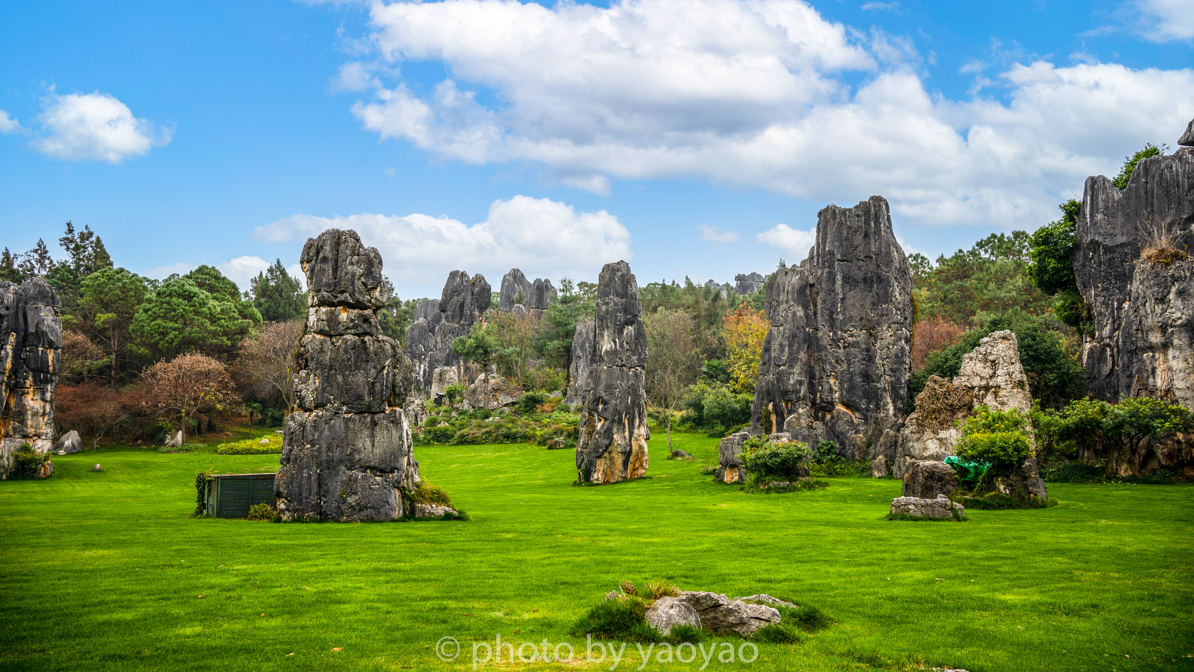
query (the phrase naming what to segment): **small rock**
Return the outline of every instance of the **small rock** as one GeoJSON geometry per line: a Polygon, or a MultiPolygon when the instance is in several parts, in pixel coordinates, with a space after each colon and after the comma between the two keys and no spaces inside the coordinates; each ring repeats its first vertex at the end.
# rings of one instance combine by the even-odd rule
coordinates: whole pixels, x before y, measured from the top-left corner
{"type": "Polygon", "coordinates": [[[184,439],[182,431],[180,430],[173,435],[167,438],[164,445],[167,447],[179,447],[183,445],[184,439]]]}
{"type": "Polygon", "coordinates": [[[664,635],[669,635],[673,627],[680,625],[687,625],[698,628],[702,628],[702,622],[695,609],[681,598],[673,597],[660,597],[646,611],[645,616],[647,623],[664,635]]]}
{"type": "Polygon", "coordinates": [[[870,473],[872,478],[885,478],[889,473],[887,461],[886,457],[881,454],[872,462],[870,473]]]}
{"type": "Polygon", "coordinates": [[[568,448],[568,441],[561,437],[559,438],[552,439],[547,442],[546,446],[548,450],[564,449],[568,448]]]}
{"type": "Polygon", "coordinates": [[[458,514],[456,510],[450,507],[433,504],[413,503],[413,513],[415,518],[430,518],[443,516],[445,514],[458,514]]]}
{"type": "Polygon", "coordinates": [[[776,607],[782,607],[790,609],[797,609],[799,605],[765,594],[755,594],[750,596],[734,598],[739,601],[765,604],[776,607]]]}
{"type": "Polygon", "coordinates": [[[269,439],[265,438],[262,439],[262,440],[258,442],[261,445],[267,445],[270,443],[269,439]]]}
{"type": "Polygon", "coordinates": [[[608,601],[618,599],[619,595],[616,589],[607,593],[604,598],[604,601],[608,601]]]}
{"type": "Polygon", "coordinates": [[[933,461],[915,460],[910,463],[903,479],[902,496],[926,499],[935,499],[940,495],[948,496],[958,489],[958,481],[956,473],[952,467],[941,462],[933,461]]]}
{"type": "Polygon", "coordinates": [[[926,499],[911,497],[899,497],[894,499],[889,513],[936,519],[954,519],[954,510],[958,514],[957,519],[962,520],[966,519],[963,505],[950,501],[946,495],[939,495],[934,499],[926,499]]]}
{"type": "Polygon", "coordinates": [[[672,454],[673,459],[682,460],[693,460],[696,458],[694,456],[682,450],[674,450],[672,454]]]}
{"type": "Polygon", "coordinates": [[[100,472],[104,471],[104,470],[102,466],[103,465],[96,463],[92,469],[93,472],[100,472]]]}

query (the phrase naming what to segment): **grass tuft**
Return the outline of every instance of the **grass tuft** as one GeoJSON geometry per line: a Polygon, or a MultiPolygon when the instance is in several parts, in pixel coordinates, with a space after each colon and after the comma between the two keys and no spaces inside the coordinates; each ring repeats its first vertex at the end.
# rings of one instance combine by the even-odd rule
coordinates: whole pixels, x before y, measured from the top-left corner
{"type": "Polygon", "coordinates": [[[799,643],[801,639],[798,634],[789,628],[781,624],[773,624],[762,627],[758,630],[751,639],[759,643],[782,644],[799,643]]]}
{"type": "Polygon", "coordinates": [[[649,581],[644,586],[643,595],[652,600],[656,600],[662,597],[676,597],[680,596],[681,592],[677,587],[664,581],[649,581]]]}
{"type": "Polygon", "coordinates": [[[655,642],[661,641],[661,634],[645,622],[645,613],[649,603],[640,597],[627,595],[614,599],[606,600],[594,606],[569,629],[569,635],[580,638],[590,634],[597,639],[628,641],[655,642]]]}

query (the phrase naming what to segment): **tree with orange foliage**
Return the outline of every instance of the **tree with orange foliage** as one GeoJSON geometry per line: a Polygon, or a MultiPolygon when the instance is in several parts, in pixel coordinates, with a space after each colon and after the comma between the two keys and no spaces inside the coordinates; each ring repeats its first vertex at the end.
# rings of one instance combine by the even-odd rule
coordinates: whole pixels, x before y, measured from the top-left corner
{"type": "Polygon", "coordinates": [[[108,432],[128,417],[127,394],[98,381],[93,381],[78,385],[58,385],[55,396],[55,412],[56,420],[61,427],[75,430],[92,439],[94,450],[98,445],[98,441],[108,432]]]}
{"type": "Polygon", "coordinates": [[[762,348],[769,329],[769,324],[763,311],[752,308],[744,301],[738,308],[723,317],[723,337],[727,350],[727,368],[730,373],[732,386],[735,392],[748,394],[753,393],[757,379],[762,348]]]}
{"type": "Polygon", "coordinates": [[[241,400],[235,391],[234,383],[224,364],[206,355],[193,353],[181,355],[170,361],[162,360],[147,369],[141,376],[140,389],[142,406],[164,417],[178,418],[184,438],[188,419],[200,411],[217,410],[241,400]]]}
{"type": "Polygon", "coordinates": [[[961,325],[937,317],[932,319],[919,321],[914,327],[913,334],[912,357],[913,370],[919,371],[924,368],[930,354],[948,347],[957,342],[966,331],[961,325]]]}

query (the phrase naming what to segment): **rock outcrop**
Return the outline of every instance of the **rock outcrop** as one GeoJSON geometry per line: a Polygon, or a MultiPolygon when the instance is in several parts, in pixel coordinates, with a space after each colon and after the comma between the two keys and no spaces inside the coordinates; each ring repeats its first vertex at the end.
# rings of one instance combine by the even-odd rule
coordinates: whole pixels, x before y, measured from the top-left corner
{"type": "Polygon", "coordinates": [[[966,520],[964,507],[960,504],[953,502],[945,495],[940,495],[932,499],[902,496],[894,499],[889,512],[893,514],[935,519],[945,519],[966,520]]]}
{"type": "Polygon", "coordinates": [[[934,461],[918,461],[909,463],[902,485],[902,496],[924,499],[935,499],[940,495],[948,496],[958,489],[958,479],[955,470],[942,462],[934,461]]]}
{"type": "Polygon", "coordinates": [[[53,445],[52,450],[57,454],[64,455],[82,452],[83,448],[80,436],[76,430],[71,430],[64,435],[53,445]]]}
{"type": "Polygon", "coordinates": [[[887,200],[876,195],[852,208],[826,207],[818,215],[816,246],[801,265],[778,269],[767,285],[765,302],[770,329],[763,346],[752,414],[752,434],[786,431],[796,440],[812,443],[825,439],[836,442],[841,453],[859,460],[895,450],[911,368],[912,282],[908,262],[893,233],[887,200]]]}
{"type": "Polygon", "coordinates": [[[734,289],[728,282],[720,285],[711,279],[704,283],[703,287],[707,290],[714,291],[718,293],[723,301],[728,301],[731,294],[736,292],[734,289]]]}
{"type": "MultiPolygon", "coordinates": [[[[6,479],[13,467],[13,455],[26,444],[44,454],[52,449],[54,433],[54,400],[61,360],[61,304],[57,293],[39,276],[19,284],[0,281],[0,403],[0,479],[6,479]]],[[[53,469],[51,464],[44,470],[47,475],[53,469]]]]}
{"type": "Polygon", "coordinates": [[[523,393],[522,389],[513,382],[508,381],[499,375],[491,374],[487,376],[479,376],[466,390],[463,397],[468,409],[484,409],[493,410],[515,404],[523,393]]]}
{"type": "Polygon", "coordinates": [[[306,326],[296,357],[296,410],[286,418],[281,467],[273,483],[282,519],[331,520],[347,522],[391,520],[404,515],[403,491],[412,491],[418,484],[418,465],[413,456],[411,431],[403,410],[414,383],[410,363],[397,343],[381,334],[375,311],[382,306],[382,261],[376,249],[363,247],[356,232],[331,229],[306,242],[300,260],[307,277],[310,298],[306,326]]]}
{"type": "Polygon", "coordinates": [[[421,302],[416,308],[412,325],[408,328],[405,352],[413,367],[416,388],[427,392],[433,387],[436,369],[447,366],[456,369],[458,380],[466,380],[463,360],[450,351],[451,342],[461,336],[468,336],[474,324],[483,323],[485,313],[491,306],[492,297],[490,285],[481,274],[471,276],[463,271],[452,271],[445,285],[440,299],[421,302]]]}
{"type": "Polygon", "coordinates": [[[498,311],[509,312],[513,310],[516,305],[521,305],[529,312],[546,310],[553,303],[557,301],[557,292],[548,279],[537,279],[532,282],[528,280],[520,269],[515,268],[504,275],[500,286],[498,311]]]}
{"type": "Polygon", "coordinates": [[[748,274],[737,274],[735,277],[734,291],[739,295],[749,294],[757,291],[763,287],[765,280],[764,276],[756,272],[748,274]]]}
{"type": "Polygon", "coordinates": [[[719,444],[719,465],[715,475],[715,482],[730,483],[746,483],[746,473],[739,455],[746,440],[750,438],[750,433],[745,431],[732,434],[722,439],[719,444]]]}
{"type": "Polygon", "coordinates": [[[625,261],[604,265],[599,277],[594,322],[594,336],[591,367],[583,394],[576,461],[579,483],[611,483],[642,477],[649,466],[647,442],[651,435],[647,425],[645,382],[645,366],[647,359],[647,341],[641,317],[641,306],[636,279],[625,261]]]}
{"type": "Polygon", "coordinates": [[[1088,392],[1095,398],[1113,402],[1123,397],[1145,394],[1173,400],[1194,410],[1194,364],[1189,353],[1194,321],[1191,311],[1189,282],[1194,263],[1186,260],[1194,242],[1194,149],[1182,148],[1170,156],[1159,155],[1139,161],[1126,188],[1121,191],[1105,176],[1088,177],[1076,227],[1073,261],[1076,281],[1093,319],[1093,333],[1085,339],[1082,355],[1087,374],[1088,392]],[[1171,248],[1178,254],[1154,263],[1142,258],[1148,248],[1171,248]]]}
{"type": "Polygon", "coordinates": [[[737,635],[747,640],[763,627],[781,623],[781,614],[774,607],[731,599],[724,595],[710,592],[684,591],[679,598],[696,612],[702,629],[716,635],[737,635]]]}
{"type": "Polygon", "coordinates": [[[595,353],[594,346],[595,326],[593,318],[587,317],[578,320],[572,345],[571,361],[569,367],[569,382],[564,402],[574,407],[583,403],[584,399],[583,394],[588,384],[595,353]]]}
{"type": "Polygon", "coordinates": [[[702,625],[701,620],[696,610],[681,598],[666,596],[658,599],[646,610],[645,615],[646,622],[665,636],[669,635],[674,627],[678,625],[684,625],[700,629],[702,625]]]}

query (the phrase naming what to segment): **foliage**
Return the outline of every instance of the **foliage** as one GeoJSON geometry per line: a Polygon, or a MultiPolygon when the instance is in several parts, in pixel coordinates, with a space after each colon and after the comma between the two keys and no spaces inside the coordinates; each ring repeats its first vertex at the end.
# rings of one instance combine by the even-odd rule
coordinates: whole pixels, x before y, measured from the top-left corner
{"type": "Polygon", "coordinates": [[[702,380],[690,387],[684,402],[687,409],[681,420],[699,428],[721,430],[750,421],[753,396],[745,394],[736,394],[726,385],[711,385],[702,380]]]}
{"type": "Polygon", "coordinates": [[[250,293],[254,306],[260,314],[261,319],[267,322],[287,322],[300,319],[305,315],[306,305],[305,295],[300,280],[290,275],[282,264],[280,259],[276,259],[275,263],[250,281],[250,293]]]}
{"type": "Polygon", "coordinates": [[[122,268],[105,268],[88,275],[81,283],[82,294],[77,317],[80,329],[103,345],[107,353],[110,385],[116,386],[125,366],[133,359],[132,326],[138,313],[149,292],[148,286],[143,278],[122,268]]]}
{"type": "Polygon", "coordinates": [[[545,392],[539,391],[531,391],[523,394],[516,403],[516,408],[521,412],[527,414],[536,412],[540,406],[547,402],[548,396],[545,392]]]}
{"type": "Polygon", "coordinates": [[[55,397],[55,419],[59,424],[76,430],[92,439],[94,449],[98,448],[98,442],[107,433],[122,423],[129,415],[129,408],[133,403],[128,394],[97,382],[92,382],[79,385],[58,385],[55,397]]]}
{"type": "Polygon", "coordinates": [[[1026,459],[1033,455],[1032,446],[1024,430],[1028,423],[1028,417],[1016,409],[1001,411],[982,405],[976,409],[976,415],[963,424],[961,429],[962,435],[955,448],[956,455],[965,460],[984,463],[990,465],[988,472],[992,477],[1007,476],[1017,471],[1026,459]]]}
{"type": "Polygon", "coordinates": [[[253,455],[278,454],[282,452],[283,442],[281,435],[272,434],[264,437],[255,437],[217,445],[214,452],[218,455],[253,455]],[[263,439],[267,440],[266,444],[260,443],[263,439]]]}
{"type": "Polygon", "coordinates": [[[964,508],[970,510],[995,510],[1048,508],[1060,504],[1056,498],[1044,499],[1029,497],[1015,497],[996,492],[989,492],[980,497],[960,495],[957,498],[964,508]]]}
{"type": "Polygon", "coordinates": [[[81,383],[100,376],[106,376],[109,360],[104,350],[95,344],[85,334],[70,328],[63,328],[61,340],[61,361],[59,373],[59,384],[81,383]]]}
{"type": "Polygon", "coordinates": [[[1059,206],[1063,214],[1062,219],[1043,226],[1032,234],[1030,256],[1032,260],[1028,272],[1036,287],[1046,294],[1054,296],[1052,310],[1059,320],[1073,328],[1080,334],[1089,333],[1092,328],[1090,311],[1078,289],[1073,268],[1073,250],[1075,242],[1075,231],[1081,203],[1072,199],[1059,206]]]}
{"type": "Polygon", "coordinates": [[[662,640],[660,633],[646,623],[645,613],[649,603],[641,597],[629,595],[622,595],[617,598],[602,601],[590,609],[569,629],[568,634],[574,637],[583,638],[590,634],[594,639],[615,640],[633,642],[657,642],[662,640]]]}
{"type": "Polygon", "coordinates": [[[549,393],[558,391],[563,392],[565,388],[567,372],[556,370],[546,366],[542,366],[526,370],[523,386],[524,390],[540,390],[549,393]]]}
{"type": "Polygon", "coordinates": [[[763,311],[751,308],[745,301],[739,307],[722,318],[723,333],[726,349],[726,367],[730,374],[733,391],[737,393],[753,394],[757,379],[762,348],[769,330],[769,324],[763,311]]]}
{"type": "Polygon", "coordinates": [[[499,313],[491,318],[487,328],[497,343],[496,360],[505,375],[515,378],[519,387],[524,386],[524,371],[528,357],[532,352],[541,327],[539,319],[528,313],[521,316],[511,313],[499,313]]]}
{"type": "Polygon", "coordinates": [[[973,407],[973,391],[966,387],[953,385],[952,382],[938,376],[930,376],[923,390],[915,397],[915,408],[918,426],[924,429],[943,430],[953,426],[955,420],[969,414],[973,407]]]}
{"type": "Polygon", "coordinates": [[[578,435],[579,415],[557,411],[520,417],[509,415],[500,415],[488,420],[475,417],[462,417],[431,416],[414,435],[416,445],[431,444],[466,445],[522,443],[545,445],[554,440],[561,440],[567,445],[575,445],[578,435]]]}
{"type": "Polygon", "coordinates": [[[673,413],[678,405],[683,402],[688,385],[696,380],[701,357],[696,339],[694,322],[687,313],[668,310],[661,310],[643,318],[648,344],[649,356],[646,365],[646,389],[650,399],[657,405],[665,409],[667,431],[669,438],[669,454],[672,450],[670,439],[673,413]]]}
{"type": "Polygon", "coordinates": [[[1059,411],[1038,413],[1034,418],[1039,436],[1045,441],[1063,446],[1073,443],[1082,444],[1105,459],[1105,478],[1115,478],[1118,468],[1128,456],[1138,454],[1146,440],[1159,441],[1176,433],[1194,430],[1194,420],[1185,408],[1151,397],[1128,397],[1115,404],[1093,399],[1079,399],[1059,411]]]}
{"type": "Polygon", "coordinates": [[[488,326],[479,323],[473,325],[469,336],[461,336],[452,341],[450,348],[453,353],[474,364],[482,371],[482,376],[485,382],[485,397],[488,398],[488,368],[498,357],[500,350],[500,345],[488,326]]]}
{"type": "Polygon", "coordinates": [[[753,636],[752,639],[757,642],[775,644],[787,644],[798,643],[802,640],[798,635],[789,628],[781,624],[770,624],[758,629],[753,636]]]}
{"type": "Polygon", "coordinates": [[[1146,158],[1162,154],[1162,149],[1155,146],[1147,142],[1144,148],[1125,158],[1125,160],[1120,172],[1111,182],[1121,191],[1125,189],[1129,184],[1135,168],[1140,161],[1146,158]]]}
{"type": "Polygon", "coordinates": [[[304,328],[304,324],[300,319],[287,322],[269,322],[258,331],[245,338],[240,345],[240,353],[232,369],[243,387],[251,389],[258,398],[266,399],[273,398],[280,399],[288,414],[295,406],[295,377],[297,370],[295,356],[304,328]]]}
{"type": "Polygon", "coordinates": [[[31,444],[25,443],[12,453],[12,467],[8,478],[17,479],[26,479],[37,478],[43,466],[51,461],[51,453],[47,452],[41,452],[33,448],[31,444]]]}
{"type": "Polygon", "coordinates": [[[757,436],[746,440],[739,454],[740,459],[749,476],[762,481],[772,480],[785,481],[795,481],[805,477],[808,472],[808,464],[812,456],[812,451],[806,443],[793,441],[779,442],[771,442],[767,437],[757,436]]]}
{"type": "MultiPolygon", "coordinates": [[[[226,287],[207,272],[199,278],[218,292],[215,296],[186,277],[165,281],[160,288],[141,305],[132,322],[131,333],[149,347],[150,351],[165,359],[171,359],[185,352],[199,352],[213,357],[224,358],[231,356],[239,343],[248,335],[255,321],[243,317],[238,310],[244,302],[229,300],[226,287]]],[[[247,312],[257,316],[256,309],[249,306],[247,312]]]]}
{"type": "Polygon", "coordinates": [[[583,282],[576,286],[571,279],[564,277],[560,282],[557,302],[549,306],[541,319],[541,329],[536,336],[533,348],[537,355],[544,358],[547,365],[568,372],[571,364],[572,346],[578,321],[585,316],[593,316],[596,297],[596,286],[591,283],[583,282]]]}
{"type": "Polygon", "coordinates": [[[656,600],[663,597],[680,597],[681,591],[676,586],[666,581],[649,581],[644,584],[644,589],[639,593],[652,600],[656,600]]]}
{"type": "Polygon", "coordinates": [[[278,514],[270,504],[263,502],[251,506],[247,512],[246,519],[250,521],[272,521],[278,518],[278,514]]]}
{"type": "Polygon", "coordinates": [[[1053,408],[1062,406],[1070,400],[1082,396],[1085,391],[1085,368],[1063,347],[1063,340],[1047,318],[1036,317],[1019,311],[1011,311],[987,321],[986,326],[968,332],[954,345],[930,355],[923,370],[914,373],[910,379],[908,399],[910,406],[922,390],[930,376],[936,375],[949,380],[958,375],[963,357],[978,346],[980,340],[995,331],[1010,330],[1017,336],[1020,359],[1034,397],[1040,399],[1043,406],[1053,408]]]}
{"type": "Polygon", "coordinates": [[[433,485],[425,478],[421,478],[417,486],[414,491],[410,493],[410,501],[414,503],[443,506],[451,508],[455,507],[447,491],[437,486],[433,485]]]}
{"type": "Polygon", "coordinates": [[[456,404],[462,399],[467,387],[462,383],[455,383],[444,387],[444,400],[447,402],[448,408],[454,408],[456,404]]]}
{"type": "Polygon", "coordinates": [[[937,317],[918,321],[913,328],[912,363],[914,370],[920,370],[925,367],[928,356],[932,353],[953,345],[967,331],[963,326],[937,317]]]}
{"type": "Polygon", "coordinates": [[[206,484],[213,479],[214,472],[211,468],[197,473],[194,483],[197,494],[196,508],[192,515],[197,516],[205,515],[206,509],[206,484]]]}
{"type": "Polygon", "coordinates": [[[211,409],[219,410],[239,400],[233,382],[224,365],[206,355],[190,353],[171,360],[162,360],[147,369],[142,375],[139,389],[142,406],[162,417],[178,417],[180,427],[185,433],[189,420],[195,413],[211,409]]]}

